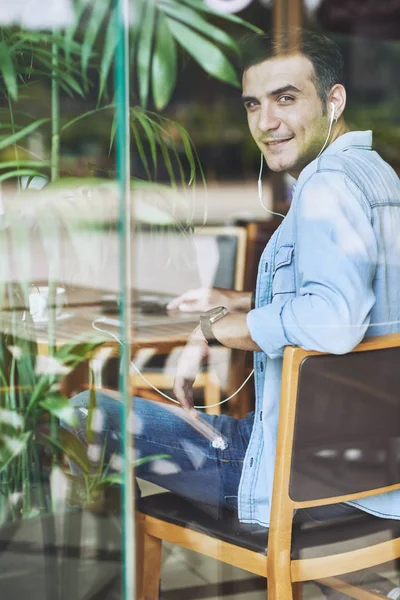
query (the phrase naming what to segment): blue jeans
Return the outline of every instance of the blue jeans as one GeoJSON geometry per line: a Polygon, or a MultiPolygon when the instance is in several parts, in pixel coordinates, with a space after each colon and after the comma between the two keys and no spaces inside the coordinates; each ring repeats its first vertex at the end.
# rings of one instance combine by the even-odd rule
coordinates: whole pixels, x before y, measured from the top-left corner
{"type": "MultiPolygon", "coordinates": [[[[224,415],[217,416],[200,413],[199,419],[213,427],[228,441],[228,447],[223,450],[214,447],[207,438],[183,418],[187,415],[180,407],[162,404],[136,397],[134,401],[134,418],[128,426],[134,435],[135,458],[139,459],[161,454],[169,456],[165,459],[155,459],[136,467],[136,473],[138,477],[156,484],[190,500],[236,511],[238,503],[238,489],[245,454],[252,430],[254,413],[249,413],[243,420],[224,415]]],[[[115,458],[120,456],[122,404],[100,392],[96,393],[96,415],[93,416],[91,426],[94,431],[94,436],[88,449],[90,458],[97,460],[105,447],[105,465],[116,466],[115,458]]],[[[359,510],[342,503],[298,511],[295,518],[297,522],[315,521],[353,514],[359,510]]],[[[89,393],[84,392],[74,397],[71,401],[76,410],[79,425],[73,432],[83,443],[87,444],[86,435],[89,393]]],[[[62,425],[71,430],[70,426],[62,425]]]]}

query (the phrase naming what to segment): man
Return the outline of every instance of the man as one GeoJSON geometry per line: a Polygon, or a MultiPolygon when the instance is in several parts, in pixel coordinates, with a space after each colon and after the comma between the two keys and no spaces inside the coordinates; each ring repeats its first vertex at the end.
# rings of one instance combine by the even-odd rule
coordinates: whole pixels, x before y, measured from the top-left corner
{"type": "MultiPolygon", "coordinates": [[[[344,117],[346,101],[342,57],[336,45],[323,36],[302,32],[299,49],[279,55],[270,36],[250,36],[244,45],[243,96],[250,131],[270,170],[287,172],[295,178],[291,208],[265,249],[260,261],[254,309],[249,294],[220,290],[190,292],[173,301],[168,308],[186,310],[221,306],[212,315],[204,314],[199,327],[192,334],[178,364],[174,392],[183,407],[193,414],[192,385],[212,342],[218,342],[227,347],[254,351],[256,411],[241,420],[203,415],[196,417],[211,424],[227,441],[227,448],[215,448],[186,420],[180,418],[181,409],[167,411],[163,406],[137,399],[135,403],[136,419],[135,446],[142,456],[165,452],[171,456],[170,466],[161,469],[149,463],[138,468],[137,474],[187,497],[237,510],[241,521],[269,526],[283,350],[286,345],[339,354],[348,352],[366,336],[399,331],[400,279],[397,275],[400,262],[400,184],[396,173],[371,148],[372,132],[349,132],[344,117]]],[[[400,492],[396,492],[324,508],[323,518],[361,509],[376,515],[400,519],[400,492]]],[[[100,395],[98,405],[106,415],[106,429],[116,431],[119,426],[117,408],[100,395]]],[[[87,406],[87,397],[79,396],[74,400],[77,407],[87,406]]],[[[109,451],[118,451],[117,446],[108,437],[109,451]]]]}

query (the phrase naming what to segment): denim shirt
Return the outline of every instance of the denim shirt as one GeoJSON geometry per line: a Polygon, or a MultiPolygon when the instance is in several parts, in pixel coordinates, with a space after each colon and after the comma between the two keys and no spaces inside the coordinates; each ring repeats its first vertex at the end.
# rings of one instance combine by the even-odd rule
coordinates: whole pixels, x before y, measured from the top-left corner
{"type": "MultiPolygon", "coordinates": [[[[277,435],[283,350],[286,345],[295,345],[306,349],[338,354],[349,352],[365,337],[400,331],[400,180],[393,170],[372,148],[372,131],[346,133],[333,142],[323,153],[303,170],[294,186],[290,210],[266,247],[259,263],[255,309],[248,313],[247,322],[252,338],[262,350],[254,355],[256,403],[254,425],[244,464],[239,490],[239,517],[241,521],[269,525],[277,435]]],[[[348,503],[378,516],[400,519],[400,491],[394,491],[348,503]]]]}

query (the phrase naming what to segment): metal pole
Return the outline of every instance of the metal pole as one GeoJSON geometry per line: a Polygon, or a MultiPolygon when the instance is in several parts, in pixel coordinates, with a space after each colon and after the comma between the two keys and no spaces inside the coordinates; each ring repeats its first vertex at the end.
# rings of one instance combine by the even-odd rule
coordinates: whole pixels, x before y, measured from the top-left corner
{"type": "Polygon", "coordinates": [[[130,137],[129,118],[130,114],[129,99],[129,0],[115,0],[116,14],[116,34],[117,38],[115,71],[116,75],[117,161],[119,196],[120,289],[121,330],[120,335],[121,343],[121,368],[120,385],[124,409],[123,420],[121,424],[122,432],[121,444],[124,482],[122,493],[123,577],[124,600],[133,600],[136,596],[135,530],[135,505],[133,480],[134,476],[132,463],[133,451],[133,435],[128,431],[129,415],[132,409],[129,380],[131,337],[132,333],[131,310],[131,280],[131,237],[132,211],[130,191],[130,137]]]}

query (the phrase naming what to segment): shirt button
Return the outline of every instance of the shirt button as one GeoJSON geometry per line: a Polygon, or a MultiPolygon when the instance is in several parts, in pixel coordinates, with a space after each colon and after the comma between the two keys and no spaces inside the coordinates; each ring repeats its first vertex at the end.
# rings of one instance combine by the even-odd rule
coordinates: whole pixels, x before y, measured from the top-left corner
{"type": "Polygon", "coordinates": [[[262,373],[264,370],[264,366],[263,362],[260,362],[260,369],[262,373]]]}
{"type": "Polygon", "coordinates": [[[260,415],[260,421],[262,421],[262,416],[263,414],[261,410],[260,415]]]}
{"type": "Polygon", "coordinates": [[[268,267],[269,265],[267,261],[265,264],[265,272],[269,271],[268,270],[268,267]]]}
{"type": "Polygon", "coordinates": [[[250,467],[254,466],[253,465],[253,460],[255,459],[251,458],[250,461],[250,467]]]}

